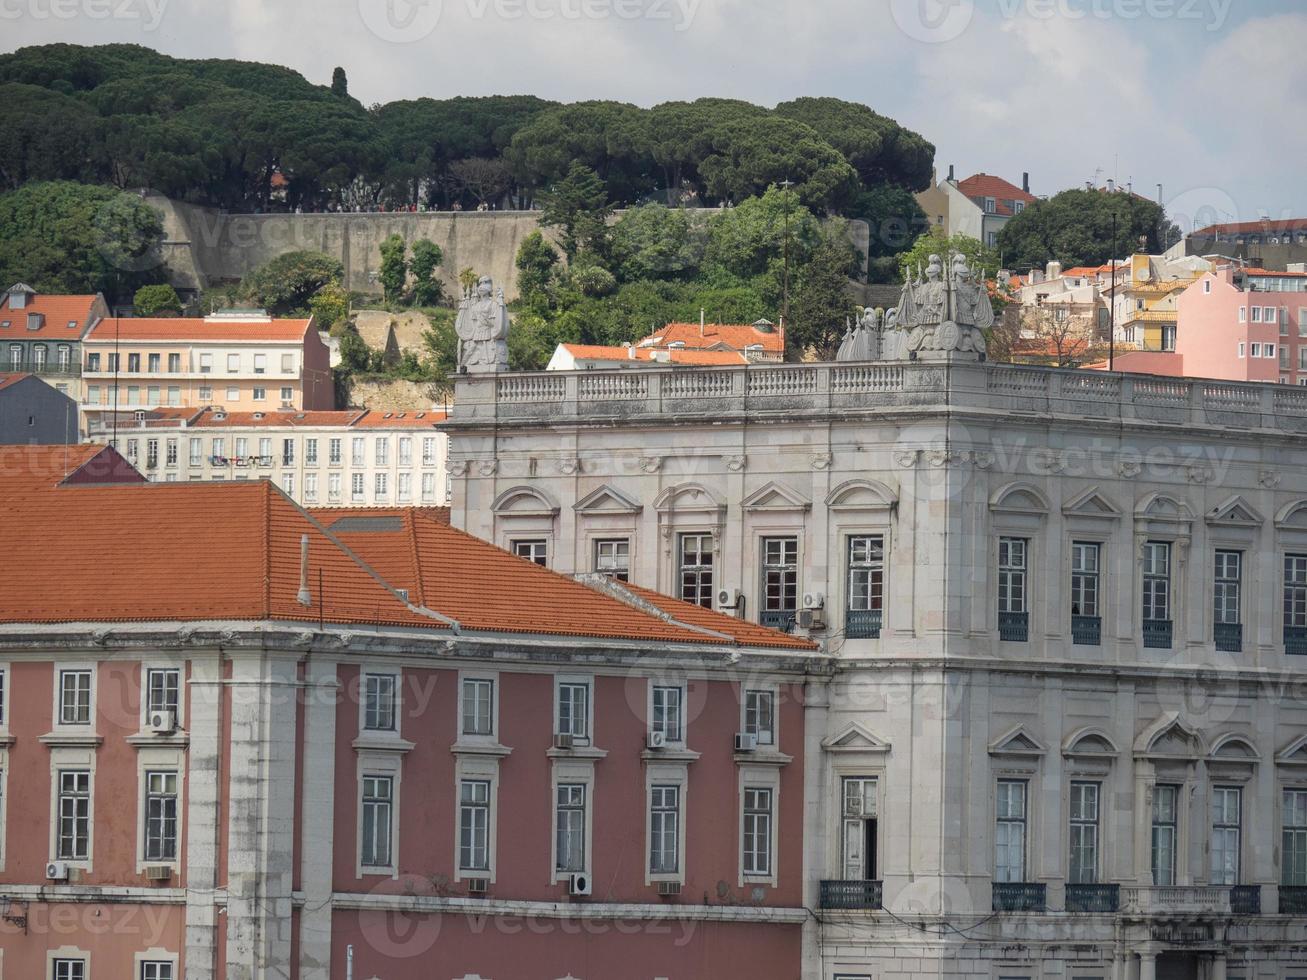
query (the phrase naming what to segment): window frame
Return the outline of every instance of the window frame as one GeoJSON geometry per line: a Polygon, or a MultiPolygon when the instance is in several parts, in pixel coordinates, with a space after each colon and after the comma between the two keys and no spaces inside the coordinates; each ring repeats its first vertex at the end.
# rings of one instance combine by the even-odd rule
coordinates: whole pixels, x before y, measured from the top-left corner
{"type": "Polygon", "coordinates": [[[1280,791],[1280,815],[1281,843],[1279,884],[1293,887],[1307,887],[1307,785],[1283,785],[1280,791]],[[1291,848],[1297,868],[1290,866],[1289,856],[1291,848]]]}
{"type": "MultiPolygon", "coordinates": [[[[358,784],[358,846],[356,857],[361,876],[394,876],[398,865],[397,856],[398,771],[380,772],[366,767],[360,776],[358,784]],[[387,862],[366,861],[368,842],[366,838],[366,814],[369,803],[368,788],[369,780],[384,781],[389,795],[383,798],[374,794],[371,800],[376,810],[384,806],[387,817],[386,828],[387,862]]],[[[379,825],[374,819],[374,828],[379,825]]]]}
{"type": "Polygon", "coordinates": [[[456,845],[455,867],[457,872],[457,880],[468,878],[485,878],[493,880],[494,858],[496,781],[484,774],[474,775],[463,774],[457,781],[457,814],[455,823],[456,845]],[[463,856],[464,815],[472,810],[485,812],[484,843],[485,858],[484,867],[475,867],[464,863],[463,856]],[[484,803],[464,800],[464,787],[471,785],[484,786],[486,790],[486,799],[484,803]]]}
{"type": "Polygon", "coordinates": [[[650,881],[676,881],[682,878],[684,867],[684,783],[654,778],[646,789],[646,816],[647,824],[646,871],[650,881]],[[666,854],[669,843],[672,850],[669,868],[666,854]],[[667,825],[670,820],[672,824],[669,832],[667,825]],[[660,857],[662,861],[656,862],[655,857],[660,857]]]}
{"type": "MultiPolygon", "coordinates": [[[[593,778],[570,773],[560,778],[556,767],[551,786],[551,862],[553,881],[564,881],[576,873],[590,873],[592,866],[593,818],[593,778]],[[559,846],[560,816],[564,812],[560,794],[564,787],[581,789],[579,809],[581,816],[579,831],[582,835],[581,848],[581,868],[562,868],[559,846]]],[[[579,808],[573,802],[566,812],[575,812],[579,808]]]]}
{"type": "Polygon", "coordinates": [[[402,727],[402,672],[396,669],[363,666],[360,670],[358,680],[359,726],[358,731],[360,736],[400,736],[402,727]],[[390,726],[386,727],[370,727],[368,714],[369,710],[369,682],[374,679],[380,680],[387,679],[391,682],[390,726]]]}
{"type": "Polygon", "coordinates": [[[1182,852],[1180,846],[1180,818],[1185,786],[1179,783],[1154,783],[1151,788],[1151,800],[1147,812],[1150,818],[1149,850],[1150,858],[1149,872],[1154,887],[1173,887],[1180,878],[1178,864],[1182,852]],[[1158,881],[1158,840],[1159,830],[1170,830],[1169,851],[1169,881],[1158,881]],[[1169,820],[1159,816],[1160,801],[1167,796],[1171,801],[1171,816],[1169,820]]]}
{"type": "Polygon", "coordinates": [[[674,558],[675,568],[676,598],[710,609],[716,606],[715,596],[718,543],[714,534],[707,530],[684,530],[676,533],[674,558]],[[693,540],[697,543],[693,553],[700,560],[693,564],[687,563],[687,543],[693,540]],[[709,561],[705,564],[702,559],[705,553],[703,546],[705,540],[709,545],[709,561]]]}
{"type": "Polygon", "coordinates": [[[553,699],[553,731],[554,735],[565,734],[572,734],[574,746],[591,746],[595,744],[594,724],[595,678],[591,675],[567,674],[555,674],[554,678],[553,699]],[[571,732],[562,732],[562,690],[565,686],[582,688],[586,690],[584,716],[583,721],[585,733],[581,735],[576,734],[574,725],[571,732]]]}
{"type": "Polygon", "coordinates": [[[475,743],[497,742],[498,738],[500,718],[499,703],[500,690],[499,675],[496,671],[459,671],[457,700],[456,725],[457,741],[475,743]],[[468,719],[465,714],[467,689],[468,684],[489,684],[489,695],[488,702],[489,722],[488,731],[467,731],[468,719]]]}
{"type": "Polygon", "coordinates": [[[595,573],[605,575],[618,581],[629,582],[631,571],[632,542],[630,535],[621,537],[599,537],[594,539],[592,545],[592,566],[595,573]],[[622,557],[618,552],[621,547],[625,548],[625,563],[623,567],[617,564],[617,559],[622,557]],[[605,568],[605,558],[604,551],[607,547],[612,552],[608,559],[609,568],[605,568]]]}
{"type": "Polygon", "coordinates": [[[1244,818],[1244,787],[1224,784],[1210,786],[1208,801],[1209,821],[1208,864],[1209,884],[1221,886],[1233,886],[1241,884],[1244,861],[1242,857],[1244,818]],[[1218,853],[1217,840],[1223,837],[1228,843],[1232,837],[1233,849],[1224,846],[1219,849],[1222,853],[1233,853],[1234,863],[1233,869],[1226,867],[1222,868],[1219,876],[1222,880],[1218,881],[1218,870],[1216,864],[1218,853]],[[1218,815],[1218,799],[1227,803],[1232,795],[1235,802],[1234,822],[1228,822],[1229,812],[1223,805],[1218,815]],[[1232,872],[1233,880],[1224,880],[1232,872]]]}
{"type": "Polygon", "coordinates": [[[651,678],[648,685],[647,702],[647,732],[650,734],[661,731],[664,735],[666,746],[682,748],[688,743],[686,708],[688,696],[688,688],[686,683],[661,683],[655,678],[651,678]],[[677,716],[677,728],[673,733],[676,737],[670,737],[666,723],[668,709],[666,700],[667,694],[674,691],[678,693],[677,716]],[[663,704],[659,706],[660,694],[663,704]],[[660,711],[663,717],[660,722],[659,715],[660,711]]]}
{"type": "Polygon", "coordinates": [[[760,785],[751,781],[743,785],[741,798],[740,873],[745,880],[774,880],[776,873],[776,808],[777,790],[774,785],[760,785]],[[757,847],[750,851],[748,843],[751,832],[755,842],[758,836],[757,819],[760,815],[766,819],[766,845],[765,849],[766,867],[762,868],[749,860],[757,855],[757,847]],[[750,806],[750,794],[766,794],[767,805],[765,809],[750,806]],[[754,819],[754,827],[750,828],[751,815],[754,819]]]}
{"type": "Polygon", "coordinates": [[[53,714],[55,730],[67,732],[94,732],[97,713],[97,686],[98,672],[95,663],[55,663],[54,706],[53,714]],[[78,721],[68,722],[64,720],[64,675],[81,674],[89,674],[89,696],[87,722],[78,721]]]}
{"type": "Polygon", "coordinates": [[[778,752],[779,742],[779,709],[780,699],[777,685],[771,684],[741,685],[740,696],[741,715],[739,731],[746,734],[754,734],[758,736],[758,745],[778,752]],[[753,709],[754,718],[752,729],[750,719],[751,710],[749,702],[751,697],[765,698],[770,701],[768,712],[769,725],[765,728],[757,720],[758,708],[753,709]],[[765,731],[768,737],[764,740],[762,736],[765,731]]]}
{"type": "Polygon", "coordinates": [[[1030,881],[1030,831],[1031,827],[1030,812],[1030,779],[1011,776],[1002,776],[995,780],[994,813],[994,850],[993,881],[997,883],[1025,883],[1030,881]],[[1000,860],[1001,849],[1012,849],[1012,841],[1001,841],[1000,827],[1019,828],[1020,838],[1019,877],[1011,877],[1011,866],[1000,860]],[[1011,815],[1010,789],[1006,808],[1004,804],[1004,787],[1021,787],[1021,811],[1019,815],[1011,815]]]}
{"type": "MultiPolygon", "coordinates": [[[[182,775],[176,767],[150,764],[144,766],[141,771],[139,836],[138,843],[138,863],[142,866],[165,866],[178,867],[182,850],[183,813],[182,808],[182,775]],[[151,802],[156,799],[166,801],[171,799],[172,856],[151,856],[151,822],[155,819],[151,812],[151,802]],[[163,792],[154,792],[153,777],[162,777],[166,780],[171,779],[171,793],[166,792],[167,786],[165,781],[163,792]]],[[[161,818],[165,826],[168,819],[166,814],[161,818]]]]}
{"type": "Polygon", "coordinates": [[[1103,780],[1074,778],[1069,783],[1068,806],[1068,851],[1067,884],[1099,884],[1102,878],[1103,833],[1102,812],[1103,780]],[[1076,860],[1077,849],[1082,852],[1086,849],[1083,843],[1077,848],[1077,828],[1085,832],[1092,832],[1092,866],[1088,868],[1089,878],[1083,876],[1086,869],[1084,863],[1076,860]],[[1082,792],[1082,806],[1088,789],[1092,789],[1093,817],[1076,816],[1077,790],[1082,792]]]}
{"type": "Polygon", "coordinates": [[[65,763],[61,760],[52,760],[51,855],[51,860],[66,863],[71,867],[87,870],[91,868],[94,854],[95,802],[95,765],[82,761],[65,763]],[[84,798],[76,788],[66,795],[64,779],[65,775],[86,775],[86,813],[84,818],[78,815],[71,817],[75,822],[84,819],[86,824],[85,854],[80,857],[74,855],[66,856],[63,847],[64,797],[69,794],[74,799],[84,798]]]}
{"type": "Polygon", "coordinates": [[[765,613],[797,614],[800,603],[800,537],[796,534],[765,534],[758,537],[758,557],[759,579],[758,609],[760,620],[765,613]]]}

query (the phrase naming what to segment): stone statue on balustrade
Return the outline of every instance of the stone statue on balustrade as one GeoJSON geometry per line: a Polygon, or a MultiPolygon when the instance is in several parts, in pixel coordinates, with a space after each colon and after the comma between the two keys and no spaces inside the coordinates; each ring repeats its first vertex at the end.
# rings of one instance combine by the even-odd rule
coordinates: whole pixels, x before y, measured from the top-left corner
{"type": "Polygon", "coordinates": [[[502,288],[495,291],[491,277],[482,276],[476,285],[467,291],[459,304],[455,326],[458,343],[457,360],[460,372],[473,374],[503,372],[508,371],[508,350],[507,341],[510,325],[502,288]]]}
{"type": "Polygon", "coordinates": [[[973,358],[983,360],[986,352],[985,332],[994,325],[993,310],[985,283],[974,280],[964,255],[954,253],[949,261],[946,275],[944,262],[939,255],[930,255],[924,275],[919,268],[915,277],[907,275],[895,317],[896,333],[903,338],[902,346],[892,359],[945,359],[956,354],[970,354],[973,358]]]}

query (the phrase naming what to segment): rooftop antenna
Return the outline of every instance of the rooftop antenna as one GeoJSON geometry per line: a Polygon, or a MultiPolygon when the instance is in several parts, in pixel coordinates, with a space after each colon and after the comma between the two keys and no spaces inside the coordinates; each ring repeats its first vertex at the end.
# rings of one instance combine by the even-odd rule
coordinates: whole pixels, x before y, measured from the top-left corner
{"type": "Polygon", "coordinates": [[[308,584],[309,534],[301,534],[301,556],[300,585],[296,600],[302,605],[309,608],[312,604],[312,598],[308,584]]]}

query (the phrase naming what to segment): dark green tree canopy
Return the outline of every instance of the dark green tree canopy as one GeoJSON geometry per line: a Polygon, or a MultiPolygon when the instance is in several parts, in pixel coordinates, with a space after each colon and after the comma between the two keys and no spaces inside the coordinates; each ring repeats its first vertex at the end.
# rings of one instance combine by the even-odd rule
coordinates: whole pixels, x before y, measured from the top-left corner
{"type": "Polygon", "coordinates": [[[1066,267],[1104,264],[1111,258],[1139,250],[1140,239],[1144,242],[1143,250],[1154,254],[1162,252],[1179,240],[1179,230],[1167,219],[1162,205],[1131,193],[1080,189],[1065,191],[1029,206],[1009,221],[999,234],[998,245],[1004,266],[1014,269],[1042,267],[1050,261],[1060,261],[1066,267]],[[1112,236],[1113,214],[1117,220],[1116,241],[1112,236]]]}
{"type": "Polygon", "coordinates": [[[242,280],[240,294],[246,302],[265,308],[271,313],[280,315],[307,310],[312,296],[328,283],[337,282],[343,277],[343,268],[339,261],[323,253],[314,251],[296,251],[277,256],[242,280]]]}

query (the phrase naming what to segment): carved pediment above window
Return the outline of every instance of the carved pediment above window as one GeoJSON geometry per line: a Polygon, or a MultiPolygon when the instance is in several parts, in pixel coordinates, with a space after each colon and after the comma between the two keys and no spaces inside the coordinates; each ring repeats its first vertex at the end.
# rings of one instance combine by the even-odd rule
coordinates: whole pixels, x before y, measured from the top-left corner
{"type": "Polygon", "coordinates": [[[1134,754],[1139,757],[1166,759],[1196,760],[1205,754],[1203,741],[1197,730],[1184,722],[1176,712],[1168,712],[1141,732],[1134,742],[1134,754]]]}
{"type": "Polygon", "coordinates": [[[1280,530],[1289,530],[1307,532],[1307,500],[1297,500],[1284,507],[1276,514],[1275,527],[1280,530]]]}
{"type": "Polygon", "coordinates": [[[1073,757],[1107,759],[1116,758],[1119,754],[1119,750],[1114,741],[1104,732],[1098,729],[1086,728],[1071,733],[1063,742],[1062,752],[1065,757],[1073,757]]]}
{"type": "Polygon", "coordinates": [[[848,511],[888,511],[897,507],[898,499],[897,492],[887,485],[874,480],[859,479],[847,481],[834,488],[828,495],[825,502],[829,510],[848,511]]]}
{"type": "Polygon", "coordinates": [[[1136,521],[1142,524],[1164,526],[1180,529],[1187,534],[1194,517],[1193,511],[1184,501],[1158,491],[1143,498],[1138,503],[1135,510],[1136,521]]]}
{"type": "Polygon", "coordinates": [[[1277,765],[1300,767],[1307,767],[1307,733],[1291,742],[1276,754],[1275,761],[1277,765]]]}
{"type": "Polygon", "coordinates": [[[772,481],[765,484],[746,496],[742,502],[742,508],[747,511],[778,511],[811,510],[811,501],[807,497],[795,490],[777,482],[772,481]]]}
{"type": "Polygon", "coordinates": [[[1122,515],[1122,511],[1097,487],[1091,487],[1063,503],[1062,510],[1065,517],[1085,518],[1107,521],[1117,521],[1122,515]]]}
{"type": "Polygon", "coordinates": [[[1039,489],[1030,484],[1017,482],[1008,484],[995,491],[990,500],[990,508],[992,512],[1032,515],[1046,515],[1050,508],[1047,500],[1039,489]]]}
{"type": "Polygon", "coordinates": [[[1039,757],[1046,754],[1046,747],[1023,726],[1017,726],[1002,735],[990,743],[988,750],[990,755],[1031,757],[1039,757]]]}
{"type": "Polygon", "coordinates": [[[556,516],[561,508],[550,496],[543,491],[531,486],[516,486],[501,493],[492,504],[492,511],[503,516],[556,516]]]}
{"type": "Polygon", "coordinates": [[[855,722],[849,724],[832,735],[823,739],[821,743],[824,751],[850,753],[856,752],[883,754],[890,752],[891,747],[889,743],[861,725],[855,722]]]}
{"type": "Polygon", "coordinates": [[[676,515],[688,514],[703,516],[710,516],[716,521],[725,513],[725,505],[716,495],[700,484],[686,483],[668,487],[662,491],[654,501],[654,506],[661,518],[666,519],[676,515]]]}
{"type": "Polygon", "coordinates": [[[1206,516],[1206,523],[1213,525],[1221,525],[1252,528],[1258,528],[1266,522],[1263,516],[1240,495],[1234,495],[1212,510],[1206,516]]]}
{"type": "Polygon", "coordinates": [[[577,513],[598,514],[636,514],[643,510],[643,505],[620,491],[607,484],[587,494],[572,506],[577,513]]]}

